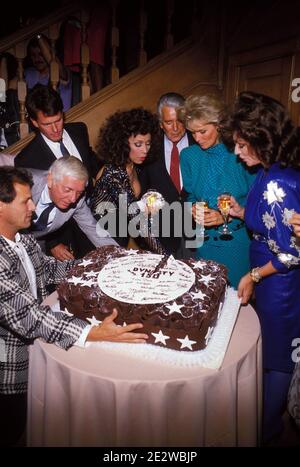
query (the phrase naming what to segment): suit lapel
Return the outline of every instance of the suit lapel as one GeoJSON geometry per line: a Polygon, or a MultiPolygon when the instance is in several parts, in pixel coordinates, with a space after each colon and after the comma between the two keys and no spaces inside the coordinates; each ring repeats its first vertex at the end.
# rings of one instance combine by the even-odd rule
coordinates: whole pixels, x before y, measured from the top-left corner
{"type": "Polygon", "coordinates": [[[86,150],[86,143],[83,132],[78,130],[80,130],[80,127],[76,126],[75,128],[73,125],[69,124],[70,125],[65,125],[65,128],[77,149],[82,159],[83,164],[88,167],[89,169],[89,165],[87,166],[88,162],[89,162],[87,157],[86,150]]]}
{"type": "Polygon", "coordinates": [[[16,275],[17,281],[20,285],[22,287],[26,289],[30,289],[30,285],[28,277],[20,259],[18,255],[14,250],[5,240],[0,237],[0,242],[1,254],[2,255],[4,262],[6,258],[8,271],[11,273],[16,275]]]}
{"type": "Polygon", "coordinates": [[[39,133],[34,141],[36,142],[36,154],[41,154],[40,156],[42,159],[42,167],[46,169],[47,168],[51,166],[52,164],[56,159],[56,158],[52,151],[43,138],[40,133],[39,133]]]}

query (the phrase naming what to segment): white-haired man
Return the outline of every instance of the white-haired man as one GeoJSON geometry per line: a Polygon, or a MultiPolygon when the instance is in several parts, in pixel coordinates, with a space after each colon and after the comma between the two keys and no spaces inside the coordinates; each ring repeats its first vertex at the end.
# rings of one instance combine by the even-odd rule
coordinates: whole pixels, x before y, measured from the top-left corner
{"type": "MultiPolygon", "coordinates": [[[[182,95],[174,92],[168,92],[160,97],[157,104],[157,111],[162,131],[160,147],[157,160],[150,164],[143,166],[140,178],[143,193],[152,188],[156,190],[162,194],[165,200],[169,205],[175,202],[183,202],[185,198],[184,193],[180,168],[180,151],[185,148],[194,143],[193,139],[190,133],[186,132],[185,126],[178,120],[177,113],[177,109],[184,105],[185,100],[182,95]]],[[[182,238],[175,235],[176,229],[175,223],[183,223],[180,219],[175,216],[170,218],[170,230],[168,235],[160,234],[159,239],[162,244],[168,252],[178,258],[187,257],[191,256],[191,252],[186,250],[184,242],[182,238]]],[[[161,215],[165,215],[162,209],[161,215]]],[[[182,230],[182,225],[179,229],[182,230]]]]}
{"type": "MultiPolygon", "coordinates": [[[[84,194],[88,179],[88,172],[80,160],[72,156],[69,157],[58,159],[52,165],[48,171],[42,171],[33,169],[29,169],[33,178],[32,198],[36,206],[36,217],[31,226],[30,230],[38,240],[42,249],[45,250],[44,245],[47,239],[70,219],[73,218],[81,229],[96,247],[106,245],[118,245],[103,228],[99,227],[86,203],[84,194]]],[[[71,252],[66,252],[70,256],[57,259],[73,259],[71,252]]]]}

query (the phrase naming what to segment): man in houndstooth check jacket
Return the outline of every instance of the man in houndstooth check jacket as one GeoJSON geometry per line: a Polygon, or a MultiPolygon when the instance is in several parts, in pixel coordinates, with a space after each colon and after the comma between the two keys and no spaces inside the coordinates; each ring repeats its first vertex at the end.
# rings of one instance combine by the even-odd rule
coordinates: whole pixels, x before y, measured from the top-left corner
{"type": "Polygon", "coordinates": [[[41,337],[48,343],[54,343],[65,349],[73,345],[84,345],[85,340],[108,340],[124,342],[144,342],[148,335],[130,332],[141,328],[142,324],[134,324],[124,327],[115,326],[114,320],[117,315],[116,310],[99,325],[91,327],[81,320],[63,313],[55,313],[47,306],[40,304],[47,294],[45,284],[57,284],[77,261],[72,260],[60,262],[43,254],[35,239],[30,235],[20,235],[18,231],[29,227],[35,207],[31,197],[32,180],[26,170],[10,167],[0,167],[0,174],[0,412],[1,416],[0,431],[0,445],[11,445],[16,442],[24,430],[26,419],[26,403],[28,356],[28,344],[32,343],[33,339],[41,337]]]}

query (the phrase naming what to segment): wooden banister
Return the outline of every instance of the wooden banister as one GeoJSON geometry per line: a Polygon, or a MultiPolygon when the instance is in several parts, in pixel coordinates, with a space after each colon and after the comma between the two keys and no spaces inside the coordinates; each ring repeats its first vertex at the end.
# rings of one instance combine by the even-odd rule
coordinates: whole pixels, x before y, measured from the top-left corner
{"type": "Polygon", "coordinates": [[[80,11],[80,7],[75,1],[74,3],[66,5],[58,9],[53,13],[50,14],[46,17],[37,20],[33,23],[25,27],[21,28],[17,31],[10,35],[0,40],[0,53],[11,50],[12,54],[17,43],[23,42],[27,43],[33,36],[44,31],[48,31],[49,25],[59,23],[66,17],[74,14],[80,11]]]}

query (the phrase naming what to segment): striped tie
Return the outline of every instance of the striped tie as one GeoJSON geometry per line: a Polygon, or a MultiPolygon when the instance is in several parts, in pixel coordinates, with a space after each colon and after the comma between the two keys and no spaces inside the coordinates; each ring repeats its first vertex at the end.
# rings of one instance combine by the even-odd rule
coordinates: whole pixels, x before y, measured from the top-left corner
{"type": "Polygon", "coordinates": [[[48,221],[50,213],[54,208],[55,206],[53,202],[51,202],[42,212],[34,225],[34,230],[42,231],[46,229],[48,224],[48,221]]]}

